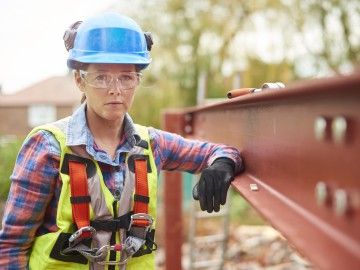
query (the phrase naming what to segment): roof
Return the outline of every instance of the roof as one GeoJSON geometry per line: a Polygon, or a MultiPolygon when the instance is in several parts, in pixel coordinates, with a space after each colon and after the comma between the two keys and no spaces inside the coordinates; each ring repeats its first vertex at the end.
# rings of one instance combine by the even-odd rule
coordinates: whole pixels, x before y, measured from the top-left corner
{"type": "Polygon", "coordinates": [[[8,95],[0,95],[0,106],[26,106],[32,104],[45,104],[57,106],[73,106],[80,103],[80,101],[82,94],[76,85],[72,76],[70,74],[65,76],[57,76],[51,77],[43,81],[41,81],[14,94],[8,95]]]}

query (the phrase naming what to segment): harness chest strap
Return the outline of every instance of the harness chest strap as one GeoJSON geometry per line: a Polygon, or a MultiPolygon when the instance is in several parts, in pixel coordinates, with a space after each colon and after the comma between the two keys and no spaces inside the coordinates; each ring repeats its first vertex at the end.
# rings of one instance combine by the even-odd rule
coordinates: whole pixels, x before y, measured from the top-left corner
{"type": "MultiPolygon", "coordinates": [[[[71,191],[71,198],[73,219],[76,224],[78,229],[69,240],[70,246],[66,251],[76,250],[85,256],[89,259],[95,260],[103,257],[104,254],[101,254],[100,249],[90,251],[90,250],[81,244],[77,247],[74,247],[85,238],[90,238],[95,231],[90,221],[89,210],[90,197],[88,193],[87,177],[86,168],[86,164],[74,161],[69,161],[69,171],[71,191]]],[[[148,214],[149,192],[147,172],[147,160],[142,158],[138,158],[134,160],[135,182],[134,207],[130,220],[128,228],[132,236],[129,236],[126,240],[124,246],[124,251],[126,251],[128,258],[138,251],[145,242],[146,236],[152,224],[153,220],[148,214]]],[[[125,220],[125,214],[121,221],[125,220]]]]}
{"type": "MultiPolygon", "coordinates": [[[[71,192],[71,199],[73,220],[79,229],[90,226],[89,205],[91,200],[88,193],[88,189],[86,169],[86,165],[82,163],[74,161],[69,161],[69,169],[71,192]]],[[[140,215],[136,216],[136,214],[148,214],[148,209],[149,197],[148,192],[147,163],[147,159],[134,159],[135,175],[134,211],[135,217],[131,222],[131,225],[134,225],[144,227],[151,225],[149,219],[143,218],[144,216],[140,215]]],[[[89,237],[90,236],[88,231],[84,231],[84,237],[89,237]]]]}

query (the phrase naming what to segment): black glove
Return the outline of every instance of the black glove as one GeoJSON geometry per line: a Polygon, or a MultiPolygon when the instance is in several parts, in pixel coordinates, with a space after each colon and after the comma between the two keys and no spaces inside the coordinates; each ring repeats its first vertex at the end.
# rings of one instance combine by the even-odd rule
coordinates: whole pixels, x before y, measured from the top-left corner
{"type": "Polygon", "coordinates": [[[194,186],[193,191],[193,198],[200,201],[201,210],[211,213],[213,211],[218,212],[220,209],[220,204],[224,205],[226,202],[227,192],[229,188],[230,184],[234,180],[234,176],[235,162],[228,158],[220,158],[216,159],[212,165],[202,171],[199,182],[194,186]]]}

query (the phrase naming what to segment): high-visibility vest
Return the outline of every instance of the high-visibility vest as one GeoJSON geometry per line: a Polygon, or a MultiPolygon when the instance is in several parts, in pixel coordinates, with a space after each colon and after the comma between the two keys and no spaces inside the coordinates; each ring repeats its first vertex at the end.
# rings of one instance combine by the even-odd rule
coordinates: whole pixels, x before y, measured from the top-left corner
{"type": "MultiPolygon", "coordinates": [[[[30,136],[41,130],[45,130],[51,132],[59,143],[60,147],[60,164],[59,173],[62,183],[61,192],[59,198],[56,216],[56,224],[59,230],[36,237],[31,250],[29,265],[31,270],[52,269],[59,269],[63,270],[72,269],[108,269],[108,266],[103,266],[96,263],[90,263],[82,257],[76,262],[70,256],[58,259],[59,254],[54,256],[54,247],[59,244],[59,239],[64,235],[69,235],[75,232],[72,214],[72,206],[70,200],[71,193],[70,186],[70,176],[60,170],[64,163],[64,158],[66,154],[74,154],[77,148],[66,146],[66,129],[69,121],[69,117],[53,123],[41,126],[34,129],[27,135],[30,136]]],[[[114,217],[113,204],[117,205],[117,216],[121,216],[131,211],[134,205],[133,191],[128,199],[123,195],[117,203],[116,201],[104,182],[103,177],[98,162],[92,159],[95,165],[96,171],[88,180],[88,184],[89,194],[91,198],[90,207],[90,220],[99,219],[110,219],[114,217]]],[[[139,125],[135,125],[137,131],[141,138],[141,146],[134,146],[132,150],[126,155],[125,182],[124,190],[129,188],[134,190],[135,180],[135,175],[133,171],[130,167],[130,161],[132,156],[143,156],[147,157],[148,169],[147,175],[148,181],[148,195],[149,193],[148,213],[154,220],[152,228],[155,229],[156,212],[157,170],[151,149],[149,136],[147,128],[139,125]]],[[[137,269],[155,269],[154,251],[152,253],[130,258],[126,266],[126,270],[137,269]]],[[[95,239],[103,243],[109,240],[111,232],[101,232],[93,236],[101,239],[95,239]]],[[[120,233],[116,232],[116,243],[120,243],[120,233]]],[[[115,259],[121,259],[118,252],[115,259]]],[[[126,233],[125,229],[122,234],[126,233]]]]}

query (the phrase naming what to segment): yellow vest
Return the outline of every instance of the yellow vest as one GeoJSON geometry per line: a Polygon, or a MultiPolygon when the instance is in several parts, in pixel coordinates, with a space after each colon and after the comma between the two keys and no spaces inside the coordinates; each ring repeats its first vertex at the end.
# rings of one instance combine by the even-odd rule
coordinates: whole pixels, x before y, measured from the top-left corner
{"type": "MultiPolygon", "coordinates": [[[[87,270],[90,268],[89,261],[85,264],[70,262],[65,262],[51,258],[50,254],[60,233],[74,233],[71,205],[70,200],[71,193],[70,188],[70,178],[68,174],[61,173],[59,168],[60,178],[62,182],[62,186],[57,209],[56,220],[56,224],[60,230],[36,237],[31,250],[29,265],[30,270],[54,269],[59,270],[82,269],[87,270]]],[[[149,214],[154,219],[153,228],[155,228],[156,212],[157,170],[151,149],[149,136],[147,128],[136,124],[136,129],[142,140],[147,142],[147,149],[136,146],[133,154],[141,154],[148,156],[151,169],[151,172],[148,171],[149,200],[149,214]]],[[[64,160],[64,155],[67,153],[73,154],[73,150],[66,145],[66,136],[65,132],[68,120],[68,117],[56,122],[38,127],[31,131],[28,137],[41,130],[46,130],[50,132],[54,135],[60,146],[60,169],[64,160]]],[[[138,269],[155,269],[154,251],[152,253],[129,259],[126,268],[127,270],[138,269]]],[[[93,160],[96,167],[96,176],[98,180],[99,188],[103,199],[109,213],[114,216],[112,205],[115,200],[113,196],[105,184],[103,178],[100,168],[97,162],[93,160]]],[[[90,221],[96,217],[96,212],[91,202],[90,209],[90,221]]],[[[129,182],[128,177],[129,170],[127,169],[125,181],[129,182]]],[[[129,156],[133,155],[131,151],[127,156],[126,161],[127,166],[129,156]]],[[[119,243],[119,233],[116,233],[116,242],[119,243]]],[[[121,199],[117,204],[119,210],[120,208],[121,199]]],[[[119,253],[116,260],[120,259],[119,253]]],[[[106,265],[103,269],[109,269],[106,265]]]]}

